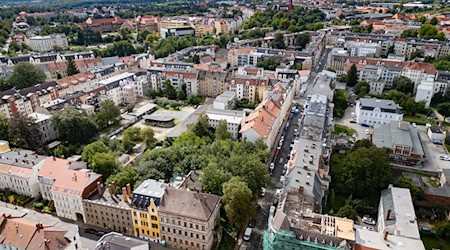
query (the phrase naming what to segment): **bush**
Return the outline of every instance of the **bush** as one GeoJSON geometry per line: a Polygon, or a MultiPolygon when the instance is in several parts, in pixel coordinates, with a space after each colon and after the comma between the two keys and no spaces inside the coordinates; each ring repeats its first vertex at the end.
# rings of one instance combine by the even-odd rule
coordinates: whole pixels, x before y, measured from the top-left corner
{"type": "Polygon", "coordinates": [[[33,207],[38,210],[40,210],[44,208],[44,204],[40,202],[35,202],[34,204],[33,202],[33,207]]]}

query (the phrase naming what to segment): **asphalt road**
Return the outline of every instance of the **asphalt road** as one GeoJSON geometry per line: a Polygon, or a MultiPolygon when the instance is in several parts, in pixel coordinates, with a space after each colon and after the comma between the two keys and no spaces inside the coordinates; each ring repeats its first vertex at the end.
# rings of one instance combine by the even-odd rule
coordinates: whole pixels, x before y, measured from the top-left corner
{"type": "Polygon", "coordinates": [[[258,201],[260,207],[257,212],[256,218],[256,225],[253,231],[252,236],[250,241],[242,244],[247,245],[248,249],[262,249],[262,244],[263,240],[262,236],[268,225],[268,218],[270,206],[272,206],[275,199],[275,193],[277,189],[282,187],[280,180],[284,164],[287,163],[290,152],[290,145],[294,138],[294,131],[298,126],[298,119],[300,118],[300,114],[296,115],[290,113],[288,119],[284,122],[290,124],[287,131],[283,129],[278,133],[277,146],[281,136],[284,136],[284,141],[277,155],[276,153],[277,149],[273,152],[272,161],[276,165],[271,176],[271,182],[266,189],[265,196],[258,201]]]}

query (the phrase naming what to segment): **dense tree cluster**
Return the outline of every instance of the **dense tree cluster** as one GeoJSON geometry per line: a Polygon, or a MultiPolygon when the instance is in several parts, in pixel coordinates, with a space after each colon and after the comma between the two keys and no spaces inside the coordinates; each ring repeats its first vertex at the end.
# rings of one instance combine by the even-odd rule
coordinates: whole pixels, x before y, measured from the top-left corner
{"type": "Polygon", "coordinates": [[[0,113],[0,139],[9,141],[13,146],[30,149],[36,149],[39,145],[40,132],[38,128],[32,125],[34,121],[34,119],[30,117],[21,115],[8,119],[4,114],[0,113]]]}
{"type": "Polygon", "coordinates": [[[413,98],[412,94],[401,92],[397,90],[394,89],[382,95],[381,98],[386,99],[392,100],[394,101],[401,106],[404,113],[407,114],[415,116],[418,113],[425,114],[427,113],[427,109],[425,107],[425,102],[423,101],[416,102],[414,96],[413,98]]]}
{"type": "Polygon", "coordinates": [[[414,82],[412,81],[408,78],[404,76],[400,76],[394,79],[392,89],[408,94],[412,94],[414,90],[414,82]]]}
{"type": "Polygon", "coordinates": [[[7,90],[14,87],[17,89],[21,89],[33,86],[37,84],[44,83],[46,79],[46,75],[42,69],[28,62],[20,62],[15,65],[13,71],[11,75],[5,79],[0,79],[0,90],[7,90]]]}
{"type": "Polygon", "coordinates": [[[263,12],[257,12],[248,20],[244,24],[244,29],[249,29],[257,27],[272,27],[276,30],[287,30],[291,32],[296,32],[304,30],[317,30],[323,28],[323,24],[321,22],[325,20],[325,14],[317,9],[308,9],[301,7],[295,7],[293,11],[290,12],[276,11],[270,9],[263,12]]]}
{"type": "Polygon", "coordinates": [[[335,91],[333,100],[335,107],[334,105],[333,114],[334,112],[333,116],[338,117],[343,117],[343,116],[348,105],[348,95],[346,91],[341,89],[339,89],[335,91]]]}
{"type": "Polygon", "coordinates": [[[281,60],[278,58],[273,58],[269,57],[262,60],[259,60],[257,64],[257,67],[263,68],[266,70],[275,70],[279,65],[280,67],[281,60]]]}

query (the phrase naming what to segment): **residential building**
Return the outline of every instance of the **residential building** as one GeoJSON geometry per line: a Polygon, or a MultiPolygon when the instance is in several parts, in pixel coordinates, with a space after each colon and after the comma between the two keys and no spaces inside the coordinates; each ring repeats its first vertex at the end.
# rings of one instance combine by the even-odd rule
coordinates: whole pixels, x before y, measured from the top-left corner
{"type": "Polygon", "coordinates": [[[217,219],[220,217],[220,197],[215,195],[168,187],[165,190],[159,206],[159,210],[161,221],[161,231],[162,239],[166,242],[168,246],[174,247],[178,249],[197,249],[208,250],[212,249],[213,243],[217,236],[214,231],[217,219]]]}
{"type": "Polygon", "coordinates": [[[391,151],[390,158],[395,164],[411,166],[421,166],[424,161],[425,154],[416,128],[408,122],[400,121],[393,121],[390,123],[378,125],[374,127],[373,140],[374,145],[381,148],[389,148],[391,151]]]}
{"type": "Polygon", "coordinates": [[[67,38],[65,34],[49,34],[51,35],[43,36],[38,36],[30,37],[28,41],[28,44],[33,51],[44,52],[53,51],[64,50],[68,49],[68,42],[67,38]]]}
{"type": "Polygon", "coordinates": [[[133,228],[135,237],[139,237],[148,240],[156,242],[160,242],[161,238],[161,228],[159,210],[161,200],[163,197],[167,184],[151,179],[146,180],[132,192],[131,204],[133,216],[133,228]]]}
{"type": "Polygon", "coordinates": [[[299,138],[294,141],[293,150],[287,164],[287,170],[284,191],[295,194],[292,198],[303,200],[300,210],[321,213],[327,194],[330,181],[328,161],[331,154],[330,147],[324,146],[330,144],[331,140],[326,136],[327,132],[331,130],[332,118],[332,113],[328,112],[331,100],[325,95],[317,95],[315,93],[305,105],[304,115],[299,123],[300,128],[299,133],[299,138]]]}
{"type": "Polygon", "coordinates": [[[187,69],[165,68],[163,71],[163,75],[165,80],[170,80],[171,83],[175,88],[182,89],[184,84],[186,87],[186,93],[189,94],[198,95],[199,88],[198,85],[198,71],[194,69],[187,69]]]}
{"type": "Polygon", "coordinates": [[[427,130],[427,134],[430,139],[433,143],[443,145],[445,142],[447,131],[441,129],[441,127],[437,126],[430,126],[427,130]]]}
{"type": "Polygon", "coordinates": [[[9,150],[8,142],[2,141],[4,152],[0,152],[0,189],[7,189],[17,194],[29,196],[34,198],[38,197],[40,192],[38,180],[38,173],[41,168],[46,157],[39,155],[32,151],[20,149],[14,150],[16,151],[9,150]]]}
{"type": "Polygon", "coordinates": [[[416,216],[411,196],[409,189],[393,187],[390,184],[389,188],[382,191],[378,211],[377,227],[375,231],[370,231],[360,227],[356,227],[355,238],[355,249],[368,250],[373,249],[388,250],[392,249],[396,250],[405,249],[411,249],[424,250],[425,248],[421,240],[416,216]]]}
{"type": "Polygon", "coordinates": [[[435,78],[434,83],[434,94],[439,93],[445,96],[448,92],[450,88],[450,71],[438,71],[435,78]]]}
{"type": "Polygon", "coordinates": [[[90,17],[80,24],[78,26],[83,29],[90,29],[95,31],[104,32],[111,32],[118,31],[121,27],[127,20],[123,19],[118,16],[114,16],[116,17],[110,18],[95,19],[91,17],[90,17]]]}
{"type": "Polygon", "coordinates": [[[160,28],[160,34],[161,38],[167,38],[171,36],[182,37],[186,36],[190,36],[194,37],[195,35],[195,30],[193,27],[189,26],[184,26],[186,27],[167,28],[160,28]]]}
{"type": "Polygon", "coordinates": [[[37,113],[31,113],[31,114],[27,116],[33,119],[33,125],[36,126],[39,131],[39,145],[43,145],[47,143],[55,140],[58,138],[58,134],[56,130],[51,121],[51,114],[37,113]]]}
{"type": "Polygon", "coordinates": [[[7,207],[1,207],[3,215],[0,218],[0,248],[5,249],[21,249],[26,250],[49,249],[74,250],[81,249],[82,247],[78,230],[78,226],[62,222],[54,217],[50,217],[24,209],[11,209],[7,207]]]}
{"type": "Polygon", "coordinates": [[[85,214],[87,224],[101,228],[103,228],[128,235],[133,235],[133,227],[132,210],[130,206],[131,200],[131,188],[128,183],[124,193],[122,189],[122,194],[117,194],[115,184],[108,184],[108,190],[105,190],[100,182],[97,182],[97,190],[88,197],[82,200],[83,207],[85,214]]]}
{"type": "Polygon", "coordinates": [[[116,232],[111,232],[102,236],[97,242],[97,244],[94,250],[131,250],[150,250],[149,242],[142,240],[128,237],[116,232]]]}
{"type": "Polygon", "coordinates": [[[358,57],[379,57],[381,54],[381,44],[369,42],[361,42],[349,41],[345,43],[345,48],[349,51],[349,55],[351,56],[358,57]]]}
{"type": "Polygon", "coordinates": [[[415,83],[414,89],[416,90],[419,84],[423,81],[434,82],[434,79],[437,72],[436,69],[433,64],[429,63],[423,63],[405,62],[401,75],[407,77],[415,83]]]}
{"type": "Polygon", "coordinates": [[[240,132],[242,122],[245,120],[245,112],[243,111],[234,110],[220,109],[210,108],[206,110],[206,115],[208,118],[208,122],[211,127],[215,129],[216,129],[219,122],[223,120],[226,121],[227,125],[227,131],[231,134],[233,139],[237,139],[239,136],[239,130],[240,132]]]}
{"type": "Polygon", "coordinates": [[[38,178],[41,195],[45,199],[53,201],[58,216],[75,221],[87,222],[82,202],[83,199],[88,197],[97,190],[97,182],[102,182],[102,176],[87,169],[86,163],[82,162],[74,161],[52,157],[47,157],[43,162],[40,170],[39,171],[38,178]]]}
{"type": "Polygon", "coordinates": [[[228,90],[228,83],[227,81],[228,73],[226,72],[200,71],[199,70],[198,77],[198,94],[202,96],[209,97],[215,97],[220,95],[228,90]]]}
{"type": "Polygon", "coordinates": [[[373,126],[376,124],[388,124],[394,121],[401,121],[403,118],[403,114],[400,106],[391,100],[387,100],[374,98],[360,98],[356,103],[355,113],[356,115],[356,122],[359,124],[367,124],[373,126]]]}
{"type": "Polygon", "coordinates": [[[246,99],[251,102],[259,102],[262,98],[264,96],[264,92],[269,88],[269,78],[266,76],[237,75],[230,77],[228,86],[230,91],[236,92],[238,100],[246,99]]]}
{"type": "Polygon", "coordinates": [[[243,122],[240,132],[243,138],[253,142],[260,138],[264,141],[269,148],[273,147],[278,132],[291,106],[294,94],[293,86],[292,82],[287,83],[279,82],[277,86],[273,88],[273,92],[264,99],[255,109],[255,111],[250,113],[243,122]]]}
{"type": "Polygon", "coordinates": [[[415,102],[424,101],[425,103],[425,108],[429,108],[432,98],[434,94],[434,82],[432,82],[424,80],[417,86],[415,98],[415,102]]]}
{"type": "Polygon", "coordinates": [[[99,83],[100,86],[104,86],[106,89],[106,93],[116,105],[123,104],[123,103],[132,104],[136,103],[138,96],[145,96],[146,92],[148,88],[148,81],[147,76],[143,75],[141,76],[137,76],[133,73],[126,72],[103,80],[102,79],[99,83]]]}
{"type": "Polygon", "coordinates": [[[213,103],[213,108],[215,109],[226,110],[230,110],[234,109],[236,103],[237,97],[236,98],[236,93],[231,91],[225,91],[216,97],[213,103]]]}

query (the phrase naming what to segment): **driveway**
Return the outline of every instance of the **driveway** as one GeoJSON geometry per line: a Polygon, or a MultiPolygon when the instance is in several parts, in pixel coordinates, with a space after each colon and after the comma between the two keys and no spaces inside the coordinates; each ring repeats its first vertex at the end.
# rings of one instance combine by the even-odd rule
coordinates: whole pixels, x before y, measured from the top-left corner
{"type": "Polygon", "coordinates": [[[355,107],[348,107],[345,112],[343,117],[341,118],[335,118],[334,123],[337,124],[346,126],[355,130],[356,131],[356,135],[358,140],[365,139],[369,139],[369,135],[365,134],[366,129],[369,129],[370,133],[373,133],[373,128],[367,128],[355,123],[351,123],[350,121],[352,120],[351,113],[355,111],[355,107]]]}

